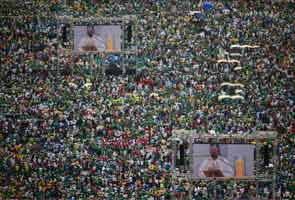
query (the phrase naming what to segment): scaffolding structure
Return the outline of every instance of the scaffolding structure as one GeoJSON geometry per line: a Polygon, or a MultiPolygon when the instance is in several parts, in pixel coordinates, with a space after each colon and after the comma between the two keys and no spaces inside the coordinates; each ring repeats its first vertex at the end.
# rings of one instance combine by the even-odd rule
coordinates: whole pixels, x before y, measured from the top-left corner
{"type": "MultiPolygon", "coordinates": [[[[174,180],[185,180],[189,182],[191,186],[193,181],[206,181],[211,183],[209,184],[217,185],[224,182],[242,183],[251,182],[256,186],[256,197],[258,197],[259,187],[260,183],[269,183],[271,186],[271,191],[274,196],[273,199],[281,199],[276,194],[276,177],[278,166],[278,158],[277,151],[278,139],[278,135],[276,131],[258,131],[255,133],[246,135],[230,134],[232,135],[220,134],[216,135],[206,134],[201,134],[193,130],[186,130],[182,129],[180,130],[173,130],[170,140],[171,147],[170,152],[172,156],[172,167],[173,171],[172,175],[174,180]],[[197,143],[203,143],[201,144],[210,143],[221,143],[228,142],[225,144],[255,144],[256,161],[261,157],[259,150],[263,144],[266,140],[271,141],[273,153],[272,160],[273,166],[271,174],[265,175],[256,174],[260,166],[259,166],[257,162],[254,163],[255,168],[254,173],[255,171],[255,176],[235,177],[215,177],[197,178],[193,176],[193,161],[194,157],[193,150],[193,145],[197,143]],[[175,163],[177,155],[178,145],[179,142],[185,142],[188,144],[188,148],[187,161],[181,169],[177,168],[175,163]]],[[[218,199],[217,194],[216,188],[215,187],[213,194],[214,199],[218,199]]],[[[189,197],[187,198],[191,199],[192,192],[192,188],[190,186],[189,197]]]]}

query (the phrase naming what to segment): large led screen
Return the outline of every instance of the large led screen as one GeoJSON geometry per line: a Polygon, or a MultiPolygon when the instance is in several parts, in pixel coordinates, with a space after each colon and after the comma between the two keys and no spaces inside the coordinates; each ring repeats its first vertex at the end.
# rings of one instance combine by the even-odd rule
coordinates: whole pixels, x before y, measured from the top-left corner
{"type": "Polygon", "coordinates": [[[90,25],[86,26],[75,26],[74,29],[74,52],[77,53],[81,53],[86,52],[84,53],[93,52],[116,52],[121,51],[121,38],[122,30],[120,25],[90,25]]]}
{"type": "Polygon", "coordinates": [[[237,178],[248,177],[254,176],[254,161],[255,145],[247,144],[193,144],[193,174],[195,178],[225,177],[233,177],[237,178]]]}

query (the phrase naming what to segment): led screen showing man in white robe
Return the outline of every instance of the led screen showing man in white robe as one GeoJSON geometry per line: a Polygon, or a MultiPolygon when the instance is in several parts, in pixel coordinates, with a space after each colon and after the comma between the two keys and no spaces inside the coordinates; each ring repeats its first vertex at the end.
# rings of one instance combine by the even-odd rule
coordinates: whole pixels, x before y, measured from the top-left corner
{"type": "Polygon", "coordinates": [[[95,31],[94,26],[87,26],[87,35],[80,40],[78,46],[79,51],[85,52],[90,51],[104,51],[105,49],[105,45],[103,39],[99,37],[99,36],[95,34],[95,31]]]}
{"type": "Polygon", "coordinates": [[[198,172],[198,176],[201,177],[227,177],[234,176],[234,169],[230,162],[225,158],[221,156],[220,155],[218,147],[214,146],[213,145],[210,149],[210,157],[204,160],[201,164],[198,172]]]}
{"type": "Polygon", "coordinates": [[[73,30],[74,30],[73,52],[76,53],[87,53],[108,52],[120,52],[121,50],[122,36],[122,29],[121,25],[88,25],[86,26],[74,26],[73,30]]]}

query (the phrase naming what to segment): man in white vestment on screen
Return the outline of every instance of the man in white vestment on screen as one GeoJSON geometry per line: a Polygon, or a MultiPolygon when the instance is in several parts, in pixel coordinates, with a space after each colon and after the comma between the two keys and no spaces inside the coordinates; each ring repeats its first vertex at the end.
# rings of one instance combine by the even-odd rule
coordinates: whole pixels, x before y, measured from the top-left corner
{"type": "Polygon", "coordinates": [[[87,32],[86,30],[87,35],[80,40],[78,46],[79,51],[85,52],[90,51],[104,51],[106,47],[105,48],[105,43],[102,38],[98,37],[100,36],[95,35],[95,31],[94,26],[87,26],[87,32]]]}
{"type": "Polygon", "coordinates": [[[198,176],[203,178],[204,177],[230,177],[234,176],[234,169],[231,164],[226,158],[219,156],[219,151],[218,147],[214,146],[213,145],[210,149],[210,154],[211,156],[203,161],[200,166],[198,173],[198,176]]]}

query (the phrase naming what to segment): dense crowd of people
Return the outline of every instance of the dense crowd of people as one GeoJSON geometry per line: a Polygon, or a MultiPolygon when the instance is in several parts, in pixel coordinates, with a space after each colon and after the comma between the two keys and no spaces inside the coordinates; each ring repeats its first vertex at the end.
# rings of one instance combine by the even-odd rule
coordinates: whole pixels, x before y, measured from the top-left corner
{"type": "MultiPolygon", "coordinates": [[[[1,17],[0,40],[1,67],[0,72],[0,156],[0,199],[24,199],[28,198],[45,199],[168,199],[174,196],[178,198],[212,199],[212,186],[205,182],[192,182],[173,178],[172,164],[169,140],[173,129],[186,129],[195,130],[199,133],[222,134],[254,134],[258,131],[276,130],[279,134],[280,142],[278,147],[279,163],[277,174],[277,194],[284,199],[295,199],[295,96],[294,91],[295,63],[295,32],[294,3],[270,1],[225,1],[213,2],[214,8],[208,12],[193,1],[129,1],[109,0],[94,4],[89,1],[75,1],[68,8],[58,1],[41,1],[30,1],[28,13],[6,7],[11,16],[1,17]],[[136,14],[138,21],[134,33],[138,49],[135,55],[119,55],[120,62],[138,71],[132,75],[109,76],[104,73],[104,68],[108,66],[113,55],[101,53],[91,57],[87,55],[73,55],[68,41],[63,40],[60,23],[55,17],[60,14],[75,16],[120,16],[128,14],[136,14]],[[234,69],[232,64],[218,64],[218,60],[228,58],[233,44],[259,45],[258,49],[247,49],[240,51],[240,67],[234,69]],[[231,88],[225,88],[220,85],[226,82],[242,84],[241,99],[218,99],[220,95],[233,92],[231,88]],[[188,11],[201,11],[192,15],[188,11]]],[[[236,190],[235,198],[241,198],[255,187],[250,184],[246,186],[229,183],[220,186],[218,199],[224,199],[228,191],[236,190]]],[[[266,199],[272,199],[271,189],[261,190],[261,195],[266,199]]]]}

